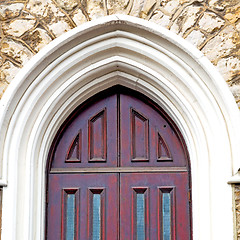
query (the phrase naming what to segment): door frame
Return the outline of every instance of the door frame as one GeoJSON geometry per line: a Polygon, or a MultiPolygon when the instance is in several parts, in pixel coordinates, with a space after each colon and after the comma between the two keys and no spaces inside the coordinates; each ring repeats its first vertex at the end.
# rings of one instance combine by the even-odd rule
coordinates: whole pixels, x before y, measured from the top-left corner
{"type": "MultiPolygon", "coordinates": [[[[43,239],[45,226],[45,176],[47,156],[53,139],[62,123],[76,107],[98,92],[118,84],[141,92],[163,108],[176,124],[184,137],[189,153],[191,163],[193,212],[193,239],[234,239],[232,186],[227,183],[238,169],[240,130],[239,124],[240,120],[238,108],[229,89],[221,76],[209,61],[193,46],[175,34],[153,23],[133,17],[120,15],[113,15],[84,24],[72,30],[53,41],[36,55],[31,60],[19,73],[7,89],[1,101],[0,112],[0,129],[1,185],[5,187],[3,191],[2,234],[2,239],[43,239]],[[219,195],[224,192],[224,199],[219,195]]],[[[239,176],[236,181],[240,182],[239,176]]]]}

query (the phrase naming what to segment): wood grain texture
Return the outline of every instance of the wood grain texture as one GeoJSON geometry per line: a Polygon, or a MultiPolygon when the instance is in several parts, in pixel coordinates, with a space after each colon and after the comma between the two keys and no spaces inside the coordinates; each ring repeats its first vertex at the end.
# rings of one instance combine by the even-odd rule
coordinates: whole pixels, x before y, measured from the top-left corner
{"type": "Polygon", "coordinates": [[[89,130],[88,139],[88,143],[89,161],[92,162],[106,162],[107,160],[107,120],[107,112],[106,107],[94,116],[89,119],[88,124],[88,132],[89,130]]]}
{"type": "Polygon", "coordinates": [[[75,193],[76,209],[75,218],[76,226],[74,232],[76,239],[113,239],[124,240],[129,239],[133,240],[140,239],[148,240],[153,239],[164,240],[163,229],[167,229],[165,235],[171,235],[171,240],[191,240],[191,208],[189,198],[190,189],[188,161],[185,146],[177,129],[166,114],[145,98],[139,98],[122,90],[115,89],[115,91],[95,101],[90,101],[69,117],[60,132],[52,149],[48,188],[49,192],[47,220],[47,239],[64,239],[66,232],[66,194],[75,193]],[[164,218],[163,203],[163,194],[169,194],[169,215],[164,218]],[[63,156],[68,156],[66,161],[63,156]]]}

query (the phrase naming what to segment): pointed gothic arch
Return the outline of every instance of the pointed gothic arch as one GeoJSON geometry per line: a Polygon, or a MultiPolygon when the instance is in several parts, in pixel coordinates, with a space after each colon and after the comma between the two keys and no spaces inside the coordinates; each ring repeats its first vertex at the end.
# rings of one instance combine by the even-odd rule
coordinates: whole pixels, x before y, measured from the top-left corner
{"type": "Polygon", "coordinates": [[[152,23],[129,16],[113,15],[99,20],[87,23],[67,33],[52,42],[38,54],[23,68],[9,87],[1,100],[0,137],[1,165],[1,184],[6,186],[3,193],[3,222],[2,235],[3,239],[42,239],[44,235],[45,170],[48,153],[53,139],[60,126],[73,110],[87,99],[100,91],[118,84],[138,91],[145,95],[161,106],[174,121],[182,133],[188,149],[192,167],[193,207],[193,239],[233,239],[232,189],[227,183],[233,173],[237,172],[238,148],[240,132],[239,125],[239,112],[227,85],[208,60],[196,49],[184,40],[172,33],[152,23]],[[224,221],[219,216],[220,208],[224,221]],[[224,198],[218,196],[224,191],[224,198]]]}

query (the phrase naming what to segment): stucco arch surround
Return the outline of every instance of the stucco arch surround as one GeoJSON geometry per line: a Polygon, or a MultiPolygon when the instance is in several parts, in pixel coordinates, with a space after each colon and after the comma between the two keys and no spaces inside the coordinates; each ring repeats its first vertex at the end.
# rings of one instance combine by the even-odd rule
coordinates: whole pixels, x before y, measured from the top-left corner
{"type": "Polygon", "coordinates": [[[231,179],[232,175],[237,172],[238,151],[240,131],[238,124],[240,118],[238,110],[230,91],[221,76],[206,58],[196,49],[184,40],[169,31],[149,22],[132,17],[120,15],[111,15],[85,24],[65,34],[52,42],[35,56],[20,72],[8,88],[1,101],[0,136],[1,164],[1,184],[5,186],[3,194],[3,214],[2,239],[44,239],[45,205],[45,170],[48,153],[55,134],[68,115],[81,103],[98,92],[118,84],[134,89],[146,95],[164,108],[180,129],[186,142],[191,163],[192,179],[192,185],[193,239],[233,239],[232,187],[227,182],[231,179]]]}

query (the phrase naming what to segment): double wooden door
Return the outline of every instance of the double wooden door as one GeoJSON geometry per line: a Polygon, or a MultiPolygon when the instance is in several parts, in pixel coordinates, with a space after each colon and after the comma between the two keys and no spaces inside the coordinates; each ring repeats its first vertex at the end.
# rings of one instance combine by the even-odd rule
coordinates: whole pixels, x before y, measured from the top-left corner
{"type": "Polygon", "coordinates": [[[52,239],[115,240],[119,239],[124,240],[132,239],[141,240],[172,240],[176,239],[183,240],[191,239],[190,190],[188,162],[183,141],[175,126],[164,112],[143,96],[137,97],[131,93],[116,92],[99,98],[82,105],[71,115],[60,130],[52,148],[49,159],[47,203],[47,222],[46,239],[52,239]]]}

